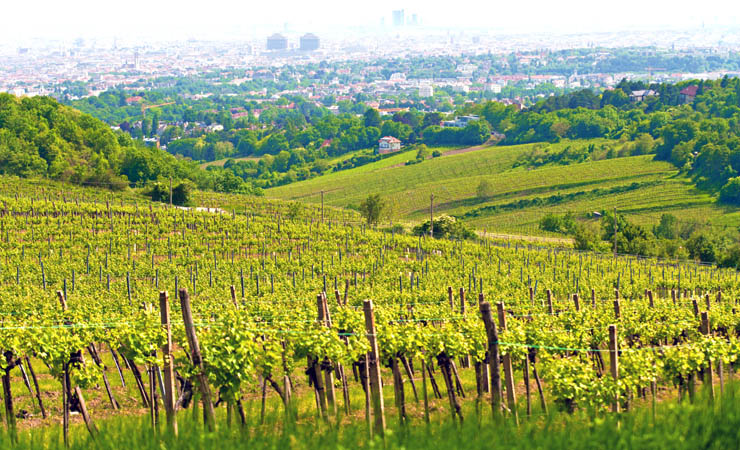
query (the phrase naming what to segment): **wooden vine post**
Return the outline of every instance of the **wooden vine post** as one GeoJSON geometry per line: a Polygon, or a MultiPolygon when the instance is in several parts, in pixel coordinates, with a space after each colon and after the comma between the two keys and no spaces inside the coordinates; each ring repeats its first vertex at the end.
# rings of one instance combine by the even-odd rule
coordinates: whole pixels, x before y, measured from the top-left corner
{"type": "MultiPolygon", "coordinates": [[[[704,382],[705,386],[707,386],[709,390],[710,399],[713,401],[715,397],[714,382],[713,384],[714,376],[713,378],[712,360],[708,359],[707,363],[709,368],[705,372],[704,382]]],[[[701,331],[703,335],[710,336],[711,332],[708,314],[708,311],[701,311],[701,331]]],[[[709,299],[709,295],[707,294],[706,298],[709,299]]]]}
{"type": "Polygon", "coordinates": [[[428,390],[427,392],[426,364],[424,356],[422,356],[421,361],[422,382],[422,386],[424,407],[424,419],[427,424],[430,422],[429,417],[428,390]]]}
{"type": "Polygon", "coordinates": [[[164,405],[168,427],[174,435],[178,435],[178,430],[175,407],[175,395],[174,373],[172,349],[172,338],[170,318],[170,310],[169,295],[167,291],[161,291],[159,295],[161,322],[163,330],[166,336],[166,340],[161,349],[164,364],[163,368],[164,388],[164,405]]]}
{"type": "MultiPolygon", "coordinates": [[[[618,353],[617,330],[616,325],[609,325],[608,331],[609,333],[609,342],[610,364],[611,375],[616,385],[618,382],[619,375],[618,362],[618,353]]],[[[618,413],[620,408],[619,403],[619,392],[617,389],[612,404],[612,412],[618,413]]]]}
{"type": "Polygon", "coordinates": [[[485,301],[481,301],[479,307],[486,330],[488,343],[488,360],[490,375],[491,403],[492,413],[494,417],[499,417],[502,410],[502,405],[499,352],[498,334],[496,324],[493,318],[490,304],[485,301]]]}
{"type": "Polygon", "coordinates": [[[6,366],[3,371],[2,378],[2,383],[4,400],[6,424],[9,433],[13,444],[17,444],[18,440],[16,424],[16,419],[13,406],[10,371],[18,363],[14,361],[13,353],[10,351],[6,351],[3,356],[5,357],[6,366]]]}
{"type": "MultiPolygon", "coordinates": [[[[460,315],[465,316],[467,312],[466,306],[465,291],[463,287],[460,287],[459,291],[460,303],[460,315]]],[[[468,368],[470,365],[470,355],[464,355],[460,360],[462,368],[468,368]]]]}
{"type": "Polygon", "coordinates": [[[613,303],[615,319],[620,319],[621,315],[620,301],[619,296],[619,290],[615,290],[615,298],[613,303]]]}
{"type": "MultiPolygon", "coordinates": [[[[512,363],[510,354],[508,353],[503,355],[502,360],[504,369],[507,397],[507,403],[509,411],[513,416],[516,423],[518,424],[518,414],[516,406],[516,396],[514,384],[512,363]]],[[[497,307],[499,324],[502,331],[506,331],[506,314],[503,302],[498,302],[497,307]]]]}
{"type": "MultiPolygon", "coordinates": [[[[334,377],[332,369],[327,369],[323,370],[325,381],[325,390],[328,407],[332,410],[333,414],[337,415],[336,395],[334,385],[334,377]]],[[[330,327],[330,321],[328,311],[328,307],[325,296],[321,294],[317,294],[317,310],[318,320],[321,325],[328,328],[330,327]]],[[[322,365],[320,361],[317,362],[319,369],[322,365]]],[[[320,373],[316,375],[321,376],[320,373]]]]}
{"type": "Polygon", "coordinates": [[[204,420],[206,427],[209,432],[215,431],[215,414],[209,385],[207,377],[205,373],[198,339],[193,321],[189,295],[187,289],[183,288],[179,290],[179,294],[185,329],[191,352],[192,362],[196,369],[197,373],[196,377],[198,382],[204,409],[204,420]]]}
{"type": "Polygon", "coordinates": [[[380,367],[378,359],[379,354],[376,336],[376,330],[374,317],[372,300],[363,300],[363,307],[365,319],[366,331],[370,347],[368,364],[373,413],[374,419],[374,431],[384,437],[386,422],[385,424],[384,406],[381,382],[380,367]]]}
{"type": "Polygon", "coordinates": [[[552,295],[552,291],[548,288],[546,292],[547,300],[547,305],[548,313],[549,315],[553,315],[554,311],[553,310],[552,295]]]}
{"type": "Polygon", "coordinates": [[[595,289],[593,288],[591,288],[591,300],[592,308],[596,309],[596,298],[595,289]]]}
{"type": "MultiPolygon", "coordinates": [[[[65,445],[69,446],[68,434],[69,426],[70,397],[71,391],[71,382],[69,374],[70,365],[73,363],[73,360],[78,360],[80,364],[83,364],[81,351],[77,351],[70,355],[70,361],[64,364],[64,368],[62,378],[64,394],[63,396],[64,418],[63,428],[65,445]]],[[[78,385],[74,390],[79,402],[79,409],[88,430],[93,438],[97,435],[97,429],[90,416],[87,409],[83,394],[78,385]]],[[[67,312],[67,302],[64,293],[58,289],[57,294],[63,312],[67,312]]],[[[65,325],[70,325],[71,323],[65,319],[65,325]]]]}

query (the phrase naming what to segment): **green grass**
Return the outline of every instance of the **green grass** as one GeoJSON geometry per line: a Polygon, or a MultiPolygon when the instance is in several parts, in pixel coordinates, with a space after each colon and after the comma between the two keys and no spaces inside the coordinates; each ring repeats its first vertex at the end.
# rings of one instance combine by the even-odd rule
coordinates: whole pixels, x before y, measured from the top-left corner
{"type": "MultiPolygon", "coordinates": [[[[572,415],[561,412],[552,412],[548,415],[520,416],[521,425],[517,426],[510,420],[492,420],[489,403],[483,402],[478,413],[471,402],[465,403],[463,424],[452,422],[444,411],[435,411],[428,426],[420,417],[412,417],[408,426],[401,426],[389,417],[385,441],[377,435],[369,439],[365,419],[361,416],[338,427],[333,418],[326,422],[319,419],[286,426],[281,411],[268,409],[264,424],[259,421],[259,408],[252,407],[246,410],[247,424],[243,429],[235,423],[230,427],[226,425],[224,408],[217,408],[217,432],[205,433],[197,410],[183,412],[178,418],[179,436],[175,437],[162,427],[158,434],[153,431],[146,416],[117,417],[98,423],[101,433],[94,442],[81,424],[73,425],[70,431],[71,448],[141,449],[182,448],[281,448],[300,449],[333,448],[476,449],[481,448],[504,449],[666,449],[720,449],[737,448],[740,437],[740,400],[736,384],[727,384],[723,395],[712,402],[704,395],[699,395],[694,404],[668,399],[658,403],[654,413],[648,401],[640,403],[630,412],[617,415],[603,412],[579,411],[572,415]]],[[[60,426],[20,431],[19,442],[15,448],[63,448],[60,426]]],[[[3,433],[0,438],[5,447],[10,447],[8,436],[3,433]]],[[[386,409],[392,409],[392,404],[386,404],[386,409]]]]}
{"type": "MultiPolygon", "coordinates": [[[[495,212],[465,219],[473,226],[501,232],[541,234],[535,225],[546,212],[561,213],[571,211],[580,215],[616,207],[636,223],[655,224],[663,213],[671,213],[683,220],[695,220],[730,226],[740,226],[740,213],[717,204],[713,196],[696,188],[689,178],[681,174],[671,163],[654,161],[650,155],[594,161],[569,165],[545,166],[534,169],[513,166],[519,156],[531,150],[532,145],[512,146],[493,146],[477,151],[445,156],[410,166],[398,166],[413,156],[400,155],[358,168],[268,190],[266,196],[310,202],[319,202],[319,192],[323,189],[326,204],[342,207],[357,205],[369,194],[379,193],[386,197],[396,221],[417,222],[428,218],[430,193],[435,195],[435,214],[462,215],[475,209],[512,203],[523,199],[544,198],[581,192],[586,194],[554,205],[495,212]],[[483,179],[493,186],[494,195],[482,200],[476,197],[476,188],[483,179]],[[639,182],[640,189],[606,195],[598,195],[589,191],[615,189],[639,182]]],[[[559,147],[605,143],[605,141],[571,141],[552,144],[559,147]]]]}

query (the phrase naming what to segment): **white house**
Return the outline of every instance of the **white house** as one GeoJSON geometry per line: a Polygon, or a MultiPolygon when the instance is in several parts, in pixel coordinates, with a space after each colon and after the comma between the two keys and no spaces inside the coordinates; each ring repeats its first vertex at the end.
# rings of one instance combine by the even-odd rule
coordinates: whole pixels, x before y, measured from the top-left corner
{"type": "Polygon", "coordinates": [[[401,141],[396,138],[392,136],[386,136],[379,139],[378,148],[378,154],[383,154],[392,153],[401,150],[401,141]]]}
{"type": "Polygon", "coordinates": [[[434,93],[434,91],[433,86],[429,85],[421,85],[418,90],[418,93],[420,97],[424,98],[429,97],[433,97],[434,93]]]}

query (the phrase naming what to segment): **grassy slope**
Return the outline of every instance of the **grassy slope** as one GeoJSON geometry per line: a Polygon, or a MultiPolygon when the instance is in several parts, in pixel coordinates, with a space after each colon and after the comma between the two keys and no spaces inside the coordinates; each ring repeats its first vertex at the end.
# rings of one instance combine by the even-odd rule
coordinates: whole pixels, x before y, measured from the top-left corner
{"type": "MultiPolygon", "coordinates": [[[[467,220],[477,227],[514,232],[533,231],[538,220],[546,212],[566,212],[584,213],[614,207],[630,215],[636,222],[655,223],[663,212],[670,212],[682,219],[699,219],[732,226],[740,224],[740,214],[716,205],[711,196],[698,190],[669,163],[653,161],[650,155],[589,162],[564,166],[549,166],[536,169],[511,168],[518,157],[530,150],[531,145],[488,147],[479,151],[445,156],[410,166],[397,166],[414,157],[410,154],[400,155],[358,168],[268,190],[268,197],[318,202],[321,190],[325,190],[325,203],[336,206],[356,205],[370,193],[380,193],[386,196],[400,219],[414,222],[428,215],[429,194],[435,194],[435,213],[460,214],[484,206],[507,204],[518,200],[612,188],[640,183],[640,189],[614,194],[594,193],[550,206],[527,208],[481,215],[467,220]],[[495,195],[483,201],[476,198],[475,189],[484,178],[494,186],[495,195]]],[[[592,141],[562,142],[556,146],[586,145],[592,141]]]]}

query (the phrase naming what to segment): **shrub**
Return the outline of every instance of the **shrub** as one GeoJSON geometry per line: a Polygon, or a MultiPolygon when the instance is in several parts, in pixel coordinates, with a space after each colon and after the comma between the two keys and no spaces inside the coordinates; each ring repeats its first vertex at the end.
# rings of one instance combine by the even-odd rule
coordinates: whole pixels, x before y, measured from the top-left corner
{"type": "MultiPolygon", "coordinates": [[[[433,237],[438,238],[442,238],[446,237],[460,239],[471,239],[475,234],[466,226],[453,217],[445,215],[441,215],[433,220],[433,237]]],[[[413,228],[413,234],[418,236],[429,235],[430,227],[430,221],[428,220],[413,228]]]]}
{"type": "Polygon", "coordinates": [[[477,198],[482,199],[486,199],[491,197],[496,193],[491,183],[487,180],[483,178],[478,185],[476,191],[477,198]]]}
{"type": "Polygon", "coordinates": [[[736,177],[728,180],[726,184],[721,188],[719,198],[720,201],[727,204],[740,205],[740,177],[736,177]]]}

